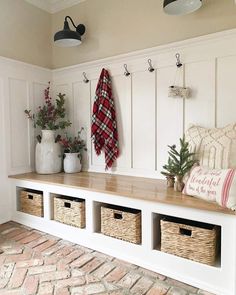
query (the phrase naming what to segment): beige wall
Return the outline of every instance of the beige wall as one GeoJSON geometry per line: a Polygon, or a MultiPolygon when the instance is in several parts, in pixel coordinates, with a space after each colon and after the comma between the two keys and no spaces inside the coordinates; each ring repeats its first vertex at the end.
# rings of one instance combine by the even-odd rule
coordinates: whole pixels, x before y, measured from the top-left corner
{"type": "Polygon", "coordinates": [[[51,40],[51,23],[52,17],[50,14],[27,3],[23,0],[0,0],[0,18],[1,22],[0,29],[0,56],[11,58],[33,64],[51,68],[52,59],[51,40]]]}
{"type": "Polygon", "coordinates": [[[63,24],[64,16],[69,15],[74,19],[76,23],[82,22],[86,25],[87,29],[84,42],[80,47],[72,48],[59,48],[53,45],[53,68],[55,68],[77,64],[83,62],[97,59],[155,46],[162,44],[232,28],[236,28],[236,6],[233,0],[203,0],[203,8],[195,13],[179,17],[165,15],[162,10],[162,0],[87,0],[87,1],[60,12],[53,15],[52,28],[53,33],[60,29],[63,24]]]}
{"type": "Polygon", "coordinates": [[[203,0],[203,8],[197,12],[189,15],[178,17],[169,16],[164,14],[162,8],[162,0],[88,0],[58,13],[52,15],[22,0],[0,0],[0,17],[1,21],[0,32],[0,56],[3,56],[49,68],[57,68],[71,65],[106,57],[129,52],[135,50],[147,48],[167,43],[236,27],[236,6],[233,0],[203,0]],[[65,15],[69,15],[74,19],[76,23],[82,22],[87,26],[87,31],[82,45],[75,48],[60,48],[55,46],[52,41],[54,33],[62,28],[65,15]]]}

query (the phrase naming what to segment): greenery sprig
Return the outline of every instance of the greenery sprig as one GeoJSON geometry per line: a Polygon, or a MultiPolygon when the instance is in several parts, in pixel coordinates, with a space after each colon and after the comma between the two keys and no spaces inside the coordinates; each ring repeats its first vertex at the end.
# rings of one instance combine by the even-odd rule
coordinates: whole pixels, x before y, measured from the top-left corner
{"type": "Polygon", "coordinates": [[[33,121],[33,124],[34,128],[39,127],[42,129],[53,130],[64,129],[70,126],[71,126],[71,122],[69,120],[65,119],[66,115],[65,102],[65,94],[58,93],[57,98],[54,104],[50,95],[50,82],[49,85],[45,90],[44,93],[44,97],[45,103],[43,106],[39,106],[36,113],[35,114],[30,111],[32,110],[26,110],[24,111],[28,118],[33,121]]]}
{"type": "Polygon", "coordinates": [[[66,133],[64,136],[60,138],[59,142],[62,146],[64,150],[64,153],[79,153],[78,156],[81,160],[82,156],[82,151],[87,151],[86,142],[82,139],[81,138],[81,134],[84,129],[83,126],[78,132],[78,136],[74,137],[70,136],[66,133]]]}

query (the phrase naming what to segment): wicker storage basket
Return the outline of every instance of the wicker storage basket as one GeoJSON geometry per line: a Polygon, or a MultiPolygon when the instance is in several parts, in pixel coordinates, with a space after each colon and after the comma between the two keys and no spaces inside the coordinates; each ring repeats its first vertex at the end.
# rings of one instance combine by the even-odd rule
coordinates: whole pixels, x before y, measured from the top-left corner
{"type": "Polygon", "coordinates": [[[80,228],[84,228],[85,226],[85,200],[80,199],[76,198],[66,197],[62,196],[64,197],[54,197],[54,220],[58,221],[62,223],[74,226],[80,228]]]}
{"type": "Polygon", "coordinates": [[[24,190],[23,189],[20,193],[20,211],[26,213],[40,217],[43,217],[43,193],[38,191],[24,190]]]}
{"type": "Polygon", "coordinates": [[[133,209],[115,206],[101,206],[101,233],[119,239],[127,241],[132,243],[139,244],[141,243],[141,211],[133,209]]]}
{"type": "Polygon", "coordinates": [[[214,265],[218,251],[220,230],[217,226],[201,223],[174,218],[173,220],[169,219],[161,219],[161,251],[171,254],[175,255],[208,265],[214,265]]]}

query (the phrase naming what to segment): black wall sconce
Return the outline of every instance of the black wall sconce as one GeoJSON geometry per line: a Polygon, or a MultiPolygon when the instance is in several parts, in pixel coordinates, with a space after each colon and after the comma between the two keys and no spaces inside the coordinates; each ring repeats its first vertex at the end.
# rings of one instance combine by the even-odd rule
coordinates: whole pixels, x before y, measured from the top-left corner
{"type": "Polygon", "coordinates": [[[182,15],[190,13],[195,11],[201,7],[202,5],[202,0],[164,0],[163,7],[165,13],[172,15],[182,15]]]}
{"type": "Polygon", "coordinates": [[[82,43],[81,38],[81,37],[85,32],[85,27],[83,24],[79,24],[78,26],[75,25],[71,17],[70,16],[66,16],[65,18],[63,30],[57,32],[54,36],[54,40],[55,44],[61,47],[68,47],[77,46],[81,44],[82,43]],[[70,29],[68,21],[68,19],[69,19],[76,30],[75,31],[70,29]]]}

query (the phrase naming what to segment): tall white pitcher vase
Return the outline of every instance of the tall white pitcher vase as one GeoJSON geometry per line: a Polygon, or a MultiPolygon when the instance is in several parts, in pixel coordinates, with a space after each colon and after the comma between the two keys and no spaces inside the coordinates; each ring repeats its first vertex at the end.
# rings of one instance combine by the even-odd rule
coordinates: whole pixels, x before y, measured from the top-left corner
{"type": "Polygon", "coordinates": [[[36,168],[36,172],[40,174],[52,174],[61,172],[62,168],[62,152],[61,147],[59,143],[55,143],[55,132],[52,130],[42,130],[42,139],[40,143],[38,142],[36,146],[35,159],[36,168]]]}

